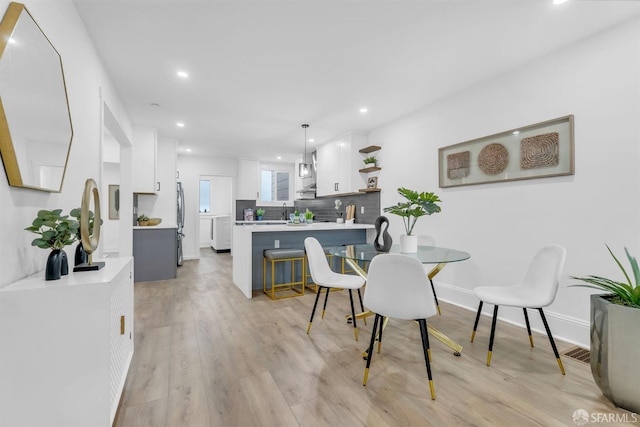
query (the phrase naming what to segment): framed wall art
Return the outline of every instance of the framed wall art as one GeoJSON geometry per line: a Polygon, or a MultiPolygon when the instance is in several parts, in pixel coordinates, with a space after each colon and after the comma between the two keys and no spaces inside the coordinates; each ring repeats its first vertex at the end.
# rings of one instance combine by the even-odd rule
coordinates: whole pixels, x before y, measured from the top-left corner
{"type": "Polygon", "coordinates": [[[367,188],[369,189],[373,189],[377,188],[378,181],[378,177],[369,177],[367,183],[367,188]]]}
{"type": "Polygon", "coordinates": [[[119,185],[108,185],[109,189],[108,206],[109,216],[108,214],[109,219],[119,219],[120,197],[119,185]]]}
{"type": "Polygon", "coordinates": [[[572,114],[563,117],[444,147],[439,148],[439,187],[443,188],[468,185],[566,175],[574,175],[574,119],[572,114]]]}

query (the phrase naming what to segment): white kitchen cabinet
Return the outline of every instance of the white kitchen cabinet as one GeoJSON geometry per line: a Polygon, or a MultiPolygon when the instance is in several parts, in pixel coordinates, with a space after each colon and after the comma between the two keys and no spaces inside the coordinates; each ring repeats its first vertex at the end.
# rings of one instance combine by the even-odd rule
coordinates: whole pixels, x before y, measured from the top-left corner
{"type": "Polygon", "coordinates": [[[238,200],[259,200],[260,169],[258,160],[248,159],[238,159],[238,172],[236,198],[238,200]]]}
{"type": "Polygon", "coordinates": [[[157,133],[156,129],[144,127],[136,126],[133,130],[133,193],[156,194],[160,189],[160,183],[157,178],[158,170],[157,164],[158,154],[158,150],[157,133]]]}
{"type": "Polygon", "coordinates": [[[317,161],[318,165],[317,174],[317,196],[327,196],[345,194],[359,191],[357,187],[360,181],[358,173],[358,165],[355,154],[359,148],[365,144],[367,139],[366,134],[361,132],[349,132],[338,137],[324,144],[317,149],[317,161]]]}
{"type": "Polygon", "coordinates": [[[216,252],[227,251],[231,249],[231,220],[230,216],[219,216],[213,218],[212,223],[211,246],[216,252]]]}
{"type": "Polygon", "coordinates": [[[0,426],[18,427],[23,426],[112,426],[133,353],[133,261],[131,257],[107,259],[105,267],[97,271],[70,273],[57,281],[45,281],[43,272],[0,289],[0,426]]]}

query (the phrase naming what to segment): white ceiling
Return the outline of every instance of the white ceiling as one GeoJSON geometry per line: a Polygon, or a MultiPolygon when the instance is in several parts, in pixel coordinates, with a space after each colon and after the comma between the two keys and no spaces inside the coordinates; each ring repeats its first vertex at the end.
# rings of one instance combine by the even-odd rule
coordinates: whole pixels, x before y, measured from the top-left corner
{"type": "Polygon", "coordinates": [[[549,0],[390,0],[384,1],[348,0],[229,1],[209,0],[73,0],[134,124],[156,127],[162,137],[177,138],[181,155],[189,147],[194,155],[238,156],[272,159],[281,154],[286,161],[302,154],[305,137],[300,124],[309,122],[308,137],[316,140],[307,147],[315,146],[344,131],[353,129],[368,131],[479,82],[511,70],[639,14],[640,1],[571,1],[554,7],[549,0]],[[184,81],[176,77],[177,70],[187,70],[191,76],[184,81]],[[361,105],[369,108],[367,115],[359,112],[361,105]],[[178,121],[186,123],[184,128],[175,127],[178,121]]]}

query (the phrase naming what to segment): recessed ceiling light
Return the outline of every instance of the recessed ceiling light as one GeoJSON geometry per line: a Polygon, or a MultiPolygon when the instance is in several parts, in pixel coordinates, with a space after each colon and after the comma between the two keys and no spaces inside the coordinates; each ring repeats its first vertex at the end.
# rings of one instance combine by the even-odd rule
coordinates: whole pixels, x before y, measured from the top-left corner
{"type": "Polygon", "coordinates": [[[568,0],[553,0],[553,4],[555,5],[559,5],[564,3],[568,0]]]}
{"type": "Polygon", "coordinates": [[[313,143],[314,141],[315,143],[315,139],[311,138],[310,140],[309,138],[309,142],[313,143]]]}
{"type": "Polygon", "coordinates": [[[363,107],[359,109],[360,113],[366,113],[368,112],[368,108],[364,107],[363,107]]]}
{"type": "Polygon", "coordinates": [[[176,73],[178,77],[183,78],[188,78],[189,76],[189,74],[187,72],[183,71],[179,71],[176,73]]]}
{"type": "Polygon", "coordinates": [[[185,125],[184,123],[180,122],[179,122],[175,124],[177,125],[176,126],[180,127],[184,127],[185,125]]]}
{"type": "Polygon", "coordinates": [[[281,160],[282,158],[282,156],[276,156],[277,161],[278,160],[281,160]]]}
{"type": "Polygon", "coordinates": [[[188,148],[187,147],[186,152],[192,152],[192,149],[188,148]]]}

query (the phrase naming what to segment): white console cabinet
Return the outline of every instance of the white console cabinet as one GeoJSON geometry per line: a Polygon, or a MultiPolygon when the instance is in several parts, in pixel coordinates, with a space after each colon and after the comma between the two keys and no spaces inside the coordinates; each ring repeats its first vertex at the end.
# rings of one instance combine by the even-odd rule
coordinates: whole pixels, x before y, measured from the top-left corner
{"type": "Polygon", "coordinates": [[[107,427],[112,425],[133,353],[133,258],[106,258],[106,266],[99,271],[70,273],[59,280],[45,281],[43,272],[0,289],[0,427],[38,426],[102,426],[107,427]]]}

